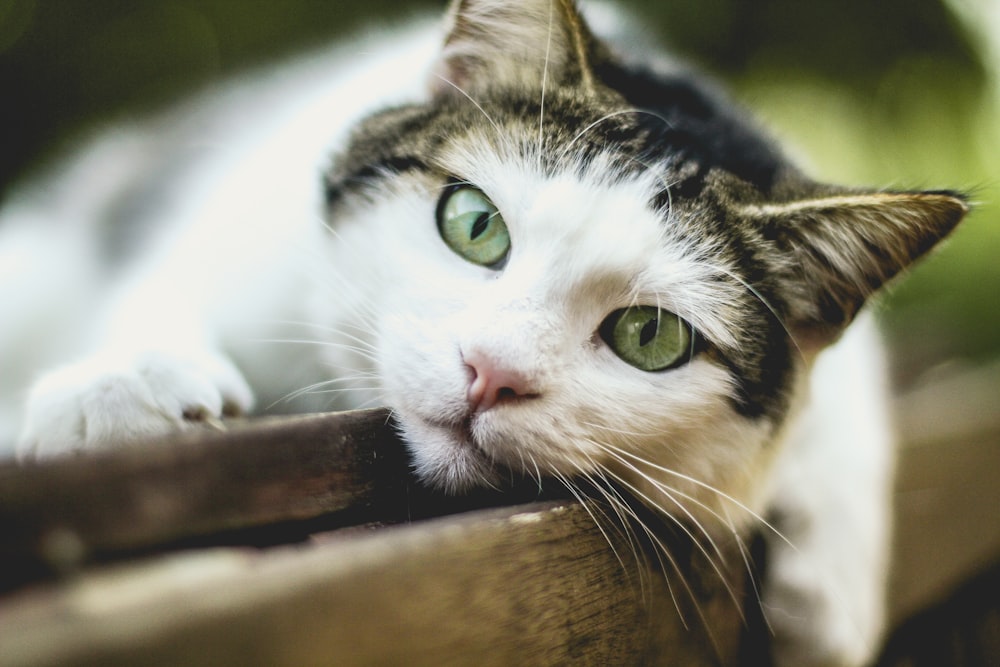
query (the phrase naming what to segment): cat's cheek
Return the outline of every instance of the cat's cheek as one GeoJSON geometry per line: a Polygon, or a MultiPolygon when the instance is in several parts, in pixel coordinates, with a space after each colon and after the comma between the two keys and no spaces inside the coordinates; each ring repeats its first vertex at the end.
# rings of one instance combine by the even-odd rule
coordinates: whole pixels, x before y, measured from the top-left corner
{"type": "Polygon", "coordinates": [[[466,418],[468,409],[466,398],[468,383],[467,374],[456,353],[455,359],[439,358],[419,351],[396,348],[382,355],[379,361],[379,373],[384,401],[400,416],[407,416],[412,420],[434,424],[459,424],[466,418]]]}

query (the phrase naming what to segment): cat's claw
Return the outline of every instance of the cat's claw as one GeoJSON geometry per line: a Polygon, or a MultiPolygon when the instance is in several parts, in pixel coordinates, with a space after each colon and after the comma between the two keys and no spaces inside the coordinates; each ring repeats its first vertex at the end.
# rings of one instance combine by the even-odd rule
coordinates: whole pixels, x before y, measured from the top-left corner
{"type": "Polygon", "coordinates": [[[59,369],[41,378],[29,394],[26,421],[17,447],[20,458],[43,458],[76,451],[113,448],[128,442],[181,430],[196,422],[218,426],[222,417],[246,413],[253,403],[251,390],[241,375],[229,361],[219,355],[206,353],[180,355],[166,352],[151,351],[120,358],[109,355],[100,355],[59,369]]]}

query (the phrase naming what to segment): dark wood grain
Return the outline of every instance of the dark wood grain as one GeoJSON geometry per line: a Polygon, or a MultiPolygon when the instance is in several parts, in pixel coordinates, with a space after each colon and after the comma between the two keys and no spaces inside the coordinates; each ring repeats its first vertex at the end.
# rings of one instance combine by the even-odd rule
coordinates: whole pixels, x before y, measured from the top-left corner
{"type": "MultiPolygon", "coordinates": [[[[739,545],[719,541],[720,553],[703,552],[677,531],[659,530],[674,562],[663,566],[645,544],[616,524],[593,520],[603,512],[528,484],[466,498],[445,497],[421,486],[412,476],[407,455],[385,410],[253,422],[224,433],[197,433],[158,444],[72,460],[0,468],[0,580],[9,590],[0,600],[0,663],[6,665],[349,664],[613,664],[766,665],[768,639],[739,545]]],[[[898,409],[904,423],[897,489],[897,535],[890,609],[897,624],[996,558],[995,469],[998,437],[996,392],[983,391],[978,373],[901,397],[898,409]]],[[[894,655],[911,655],[893,642],[894,655]]]]}
{"type": "Polygon", "coordinates": [[[149,548],[179,540],[345,512],[342,524],[381,520],[379,504],[397,497],[408,473],[406,458],[384,409],[263,421],[234,427],[223,433],[206,431],[90,456],[23,465],[0,465],[0,551],[0,581],[10,586],[17,577],[49,567],[62,568],[109,553],[149,548]]]}
{"type": "Polygon", "coordinates": [[[682,563],[683,573],[649,570],[620,533],[599,531],[589,513],[578,503],[556,501],[475,512],[364,533],[335,534],[310,545],[256,551],[228,548],[181,553],[96,571],[47,592],[0,603],[5,665],[398,665],[541,665],[736,664],[743,629],[741,567],[736,568],[731,590],[722,584],[709,563],[698,554],[682,563]]]}
{"type": "Polygon", "coordinates": [[[407,454],[384,410],[254,422],[220,434],[207,432],[76,459],[0,469],[1,574],[13,590],[0,600],[4,665],[339,664],[641,664],[668,660],[674,664],[734,664],[745,647],[748,572],[738,545],[716,541],[722,551],[702,550],[682,531],[663,526],[659,537],[671,546],[670,561],[658,559],[647,541],[607,518],[612,513],[512,480],[511,488],[454,499],[425,488],[412,477],[407,454]],[[39,578],[56,569],[70,573],[48,583],[39,578]]]}

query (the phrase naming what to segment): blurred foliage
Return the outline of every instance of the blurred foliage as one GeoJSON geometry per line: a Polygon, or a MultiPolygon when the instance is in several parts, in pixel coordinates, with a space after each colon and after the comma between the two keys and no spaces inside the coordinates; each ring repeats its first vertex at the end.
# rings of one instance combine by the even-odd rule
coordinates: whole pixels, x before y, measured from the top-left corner
{"type": "MultiPolygon", "coordinates": [[[[6,102],[0,106],[0,192],[18,172],[111,114],[137,114],[168,101],[219,76],[320,43],[382,16],[397,16],[422,3],[385,0],[103,0],[0,0],[0,86],[6,102]]],[[[433,7],[440,3],[422,2],[433,7]]]]}
{"type": "MultiPolygon", "coordinates": [[[[961,356],[976,360],[1000,354],[1000,311],[995,293],[1000,286],[1000,225],[1000,186],[1000,102],[996,75],[953,12],[940,0],[627,0],[620,3],[637,9],[650,29],[663,37],[673,50],[731,84],[737,93],[818,177],[845,183],[971,190],[980,208],[947,248],[913,272],[912,278],[894,289],[885,317],[895,334],[901,355],[918,367],[961,356]]],[[[139,114],[235,70],[324,42],[367,22],[379,23],[420,9],[441,10],[444,1],[345,0],[0,0],[0,146],[0,195],[13,178],[108,117],[139,114]]]]}

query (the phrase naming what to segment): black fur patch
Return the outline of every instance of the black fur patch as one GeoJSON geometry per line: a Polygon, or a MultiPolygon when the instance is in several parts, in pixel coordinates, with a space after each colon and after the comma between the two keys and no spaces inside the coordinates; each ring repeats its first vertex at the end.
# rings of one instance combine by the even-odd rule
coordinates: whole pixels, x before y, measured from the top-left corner
{"type": "Polygon", "coordinates": [[[622,95],[629,104],[647,113],[636,115],[644,140],[643,154],[652,159],[670,155],[674,161],[689,161],[698,165],[692,176],[675,186],[677,196],[695,197],[701,192],[705,176],[711,168],[721,168],[750,183],[763,192],[769,192],[783,163],[782,155],[771,143],[753,130],[746,119],[740,117],[729,102],[690,77],[660,75],[647,68],[629,67],[609,60],[596,67],[596,74],[608,87],[622,95]]]}

